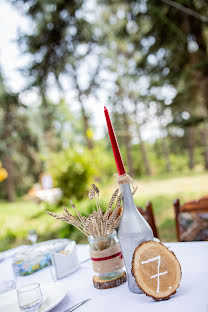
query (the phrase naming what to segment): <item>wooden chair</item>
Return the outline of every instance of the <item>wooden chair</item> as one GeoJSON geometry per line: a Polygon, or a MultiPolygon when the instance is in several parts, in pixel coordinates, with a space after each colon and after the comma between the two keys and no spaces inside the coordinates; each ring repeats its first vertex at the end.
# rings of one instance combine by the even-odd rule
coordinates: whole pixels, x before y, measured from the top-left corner
{"type": "Polygon", "coordinates": [[[146,209],[145,209],[141,207],[137,207],[137,208],[142,215],[144,217],[151,227],[153,232],[154,237],[159,238],[159,237],[156,226],[154,216],[152,205],[151,201],[150,203],[149,201],[146,205],[146,209]]]}
{"type": "Polygon", "coordinates": [[[176,226],[176,230],[178,241],[201,241],[208,240],[208,195],[198,200],[189,201],[180,206],[179,198],[174,201],[175,216],[176,226]]]}

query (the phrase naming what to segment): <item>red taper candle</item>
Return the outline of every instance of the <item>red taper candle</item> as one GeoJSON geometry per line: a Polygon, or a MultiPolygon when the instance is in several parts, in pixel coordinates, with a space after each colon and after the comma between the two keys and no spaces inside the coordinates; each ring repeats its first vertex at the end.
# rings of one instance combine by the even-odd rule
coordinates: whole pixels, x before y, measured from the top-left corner
{"type": "Polygon", "coordinates": [[[126,173],[124,166],[124,164],[122,158],[117,140],[113,126],[107,109],[104,105],[104,111],[107,124],[109,135],[111,142],[112,148],[114,155],[115,160],[119,176],[120,175],[122,175],[126,173]]]}

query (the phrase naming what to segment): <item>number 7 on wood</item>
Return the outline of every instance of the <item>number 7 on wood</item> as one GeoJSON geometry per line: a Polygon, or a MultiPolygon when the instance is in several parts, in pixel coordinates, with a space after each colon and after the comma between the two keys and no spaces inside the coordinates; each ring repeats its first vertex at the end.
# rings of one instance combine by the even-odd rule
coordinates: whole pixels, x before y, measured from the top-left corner
{"type": "Polygon", "coordinates": [[[158,259],[157,274],[151,276],[150,278],[152,279],[157,277],[157,293],[159,293],[160,289],[160,279],[159,279],[161,275],[164,275],[168,273],[168,271],[162,272],[161,273],[159,272],[160,268],[160,264],[161,260],[160,254],[159,256],[152,258],[149,259],[145,261],[142,261],[141,264],[145,264],[150,262],[157,261],[158,259]]]}

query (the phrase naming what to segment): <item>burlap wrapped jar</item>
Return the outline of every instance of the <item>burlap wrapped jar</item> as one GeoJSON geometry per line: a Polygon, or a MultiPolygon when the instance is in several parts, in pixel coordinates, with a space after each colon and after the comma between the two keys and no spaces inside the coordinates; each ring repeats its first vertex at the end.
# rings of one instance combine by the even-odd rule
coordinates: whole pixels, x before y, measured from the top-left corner
{"type": "Polygon", "coordinates": [[[116,230],[111,234],[107,235],[104,237],[95,238],[91,237],[89,238],[90,252],[91,259],[94,272],[102,279],[110,278],[114,278],[123,274],[124,270],[124,263],[122,257],[121,251],[116,230]]]}

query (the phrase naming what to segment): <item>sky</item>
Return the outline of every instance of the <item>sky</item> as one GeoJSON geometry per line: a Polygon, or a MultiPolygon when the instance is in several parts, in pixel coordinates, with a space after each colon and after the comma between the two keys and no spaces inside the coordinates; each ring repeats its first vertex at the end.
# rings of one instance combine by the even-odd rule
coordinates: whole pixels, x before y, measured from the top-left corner
{"type": "Polygon", "coordinates": [[[18,67],[24,64],[24,57],[21,57],[21,55],[16,42],[18,28],[21,24],[22,29],[27,28],[27,23],[25,18],[24,18],[5,1],[1,0],[0,5],[0,61],[1,67],[6,78],[6,82],[8,86],[13,90],[11,91],[18,92],[22,88],[24,84],[24,80],[18,71],[18,67]]]}
{"type": "MultiPolygon", "coordinates": [[[[5,0],[1,0],[0,3],[0,65],[6,79],[6,83],[12,92],[20,92],[24,87],[26,80],[23,75],[19,72],[19,68],[24,67],[29,60],[29,56],[24,56],[21,52],[17,42],[19,28],[20,29],[27,32],[30,28],[29,21],[25,16],[21,16],[20,12],[13,7],[5,0]]],[[[86,104],[86,107],[92,116],[91,119],[95,130],[94,137],[96,139],[102,138],[106,129],[106,124],[103,111],[104,104],[110,109],[104,92],[100,97],[99,101],[91,97],[86,104]]],[[[156,118],[153,118],[150,123],[143,127],[143,136],[144,140],[153,141],[160,135],[156,118]]],[[[29,91],[23,94],[22,99],[28,104],[35,103],[39,100],[35,91],[29,91]]],[[[74,98],[73,92],[67,91],[64,95],[66,101],[74,104],[69,108],[75,113],[80,109],[74,98]]],[[[58,100],[60,94],[58,92],[56,88],[52,86],[50,92],[50,97],[54,100],[58,100]]],[[[144,82],[141,78],[141,89],[144,82]]]]}

